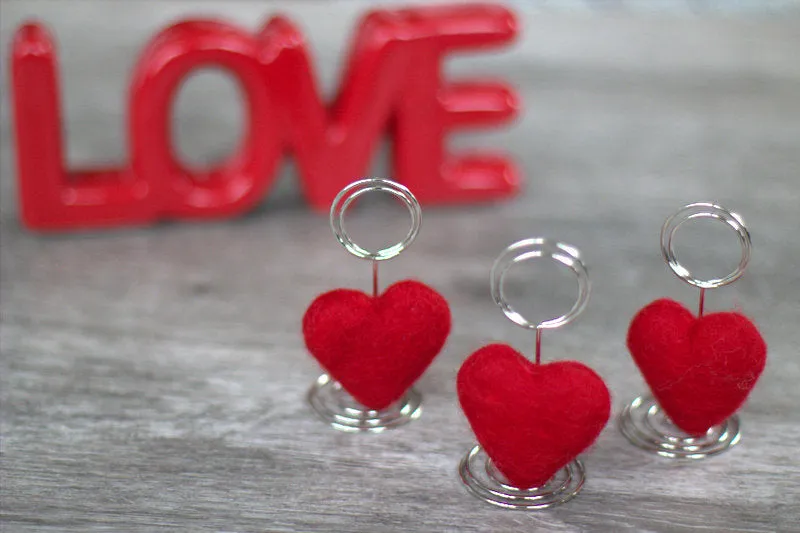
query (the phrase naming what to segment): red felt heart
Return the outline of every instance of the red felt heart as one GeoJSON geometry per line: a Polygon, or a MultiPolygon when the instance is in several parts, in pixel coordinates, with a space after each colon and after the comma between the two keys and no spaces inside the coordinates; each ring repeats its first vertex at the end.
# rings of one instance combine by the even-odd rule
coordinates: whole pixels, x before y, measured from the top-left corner
{"type": "Polygon", "coordinates": [[[401,398],[426,369],[443,347],[451,326],[450,310],[445,299],[431,288],[419,282],[407,280],[394,284],[378,297],[373,297],[356,290],[338,289],[323,294],[314,300],[303,317],[303,332],[307,348],[329,374],[343,386],[358,402],[371,409],[382,409],[401,398]]]}
{"type": "Polygon", "coordinates": [[[734,414],[746,399],[763,370],[766,362],[766,344],[754,324],[741,314],[733,312],[712,313],[698,318],[679,303],[668,299],[659,299],[643,308],[633,319],[628,332],[627,342],[628,348],[657,401],[674,424],[687,433],[694,435],[704,434],[710,427],[721,423],[734,414]]]}
{"type": "Polygon", "coordinates": [[[482,348],[470,356],[460,368],[457,379],[458,396],[463,410],[480,444],[499,470],[513,486],[523,489],[543,485],[559,470],[592,444],[606,424],[610,415],[610,394],[602,379],[591,369],[581,363],[570,361],[534,364],[507,345],[493,344],[482,348]]]}

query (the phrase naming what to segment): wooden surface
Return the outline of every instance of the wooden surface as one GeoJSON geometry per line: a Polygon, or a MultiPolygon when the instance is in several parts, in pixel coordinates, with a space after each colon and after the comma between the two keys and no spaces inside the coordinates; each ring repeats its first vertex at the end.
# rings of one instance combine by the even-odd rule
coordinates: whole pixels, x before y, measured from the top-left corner
{"type": "MultiPolygon", "coordinates": [[[[425,400],[422,419],[384,435],[341,435],[314,418],[303,397],[320,370],[304,350],[298,322],[316,293],[337,287],[369,288],[369,265],[350,257],[332,238],[325,217],[306,212],[293,179],[286,179],[259,211],[236,221],[52,237],[30,235],[17,224],[6,79],[7,48],[3,49],[1,285],[2,531],[424,532],[597,531],[800,532],[800,214],[800,18],[790,14],[774,16],[603,13],[581,14],[521,9],[526,35],[512,51],[455,61],[447,68],[453,74],[485,72],[511,79],[522,92],[527,112],[512,129],[456,137],[455,147],[495,146],[514,152],[526,176],[526,191],[514,201],[487,207],[426,209],[421,237],[404,255],[382,268],[382,283],[415,276],[437,287],[451,302],[455,328],[443,353],[417,385],[425,400]],[[605,378],[613,394],[615,412],[645,387],[623,345],[627,324],[636,309],[665,294],[694,306],[697,293],[668,272],[659,255],[658,232],[664,218],[686,202],[712,199],[742,212],[751,227],[755,249],[750,270],[737,284],[708,294],[709,309],[740,307],[759,324],[769,345],[769,366],[742,412],[742,443],[719,458],[685,464],[657,458],[629,446],[612,422],[585,458],[589,480],[578,498],[556,510],[536,513],[506,512],[480,502],[465,491],[456,477],[457,462],[474,441],[455,398],[454,379],[460,361],[487,341],[502,339],[530,352],[532,338],[506,320],[488,297],[488,271],[502,247],[522,237],[547,235],[580,247],[589,261],[595,291],[586,313],[573,325],[545,336],[544,359],[575,358],[592,366],[605,378]]],[[[334,89],[346,34],[367,2],[287,4],[187,2],[3,2],[1,19],[3,47],[18,21],[35,14],[54,28],[64,57],[70,163],[77,165],[124,157],[123,102],[127,72],[146,38],[172,18],[195,13],[221,13],[252,28],[269,12],[286,11],[309,31],[327,94],[334,89]]],[[[179,128],[187,158],[216,157],[235,141],[237,109],[225,83],[211,77],[190,87],[179,104],[179,128]]],[[[542,317],[570,306],[575,283],[544,268],[540,277],[516,277],[514,301],[542,317]]],[[[711,229],[684,252],[686,259],[720,274],[739,253],[733,233],[711,229]]],[[[370,208],[354,214],[354,229],[403,232],[406,222],[399,209],[385,218],[370,208]]],[[[383,174],[385,160],[378,156],[375,171],[383,174]]]]}

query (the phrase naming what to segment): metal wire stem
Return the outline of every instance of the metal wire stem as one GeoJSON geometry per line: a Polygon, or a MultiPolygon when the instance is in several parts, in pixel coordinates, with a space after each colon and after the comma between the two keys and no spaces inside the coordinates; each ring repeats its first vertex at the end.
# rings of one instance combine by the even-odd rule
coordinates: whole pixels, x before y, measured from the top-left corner
{"type": "Polygon", "coordinates": [[[378,269],[379,265],[377,260],[373,259],[372,262],[372,283],[373,297],[377,297],[379,292],[378,269]]]}
{"type": "Polygon", "coordinates": [[[699,304],[698,317],[702,317],[704,313],[704,305],[706,288],[700,288],[699,304]]]}

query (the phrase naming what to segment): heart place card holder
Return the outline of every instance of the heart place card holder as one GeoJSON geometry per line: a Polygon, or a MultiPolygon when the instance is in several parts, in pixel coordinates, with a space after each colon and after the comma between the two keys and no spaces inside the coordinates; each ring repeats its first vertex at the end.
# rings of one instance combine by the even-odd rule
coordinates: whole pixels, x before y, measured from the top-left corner
{"type": "Polygon", "coordinates": [[[406,280],[395,283],[380,294],[378,279],[378,262],[396,257],[414,241],[421,227],[421,206],[408,188],[395,182],[379,178],[368,178],[351,183],[336,196],[330,209],[330,224],[335,236],[347,251],[359,258],[370,260],[372,264],[372,295],[349,289],[337,289],[318,296],[310,305],[303,318],[303,334],[306,346],[325,371],[313,384],[307,395],[307,400],[317,415],[334,428],[341,431],[377,433],[403,425],[418,418],[422,411],[422,397],[412,387],[443,347],[451,329],[451,315],[447,301],[433,289],[418,281],[406,280]],[[389,247],[372,252],[355,243],[345,229],[344,216],[347,209],[356,199],[369,192],[384,192],[398,198],[407,208],[411,216],[411,228],[403,240],[389,247]]]}
{"type": "Polygon", "coordinates": [[[491,274],[491,293],[495,302],[509,319],[519,326],[536,332],[535,361],[530,361],[507,344],[491,344],[480,349],[467,358],[457,374],[457,390],[459,401],[478,442],[465,455],[458,467],[460,478],[470,492],[487,503],[506,508],[522,510],[539,510],[559,505],[575,497],[585,484],[585,468],[577,456],[591,446],[607,423],[610,415],[610,394],[602,378],[586,365],[576,361],[558,361],[541,364],[541,343],[543,330],[561,327],[576,318],[585,309],[590,293],[590,281],[579,251],[575,247],[546,239],[532,238],[512,244],[495,261],[491,274]],[[523,261],[541,258],[551,259],[573,271],[578,279],[578,299],[565,315],[538,323],[531,323],[508,303],[504,290],[504,279],[510,267],[523,261]]]}
{"type": "Polygon", "coordinates": [[[718,312],[704,315],[706,289],[717,288],[732,283],[742,276],[750,259],[752,239],[741,215],[713,203],[693,203],[682,208],[666,220],[661,231],[661,250],[666,263],[681,280],[700,289],[698,316],[671,299],[659,299],[641,309],[632,320],[627,337],[627,346],[653,395],[638,396],[624,408],[619,417],[619,429],[631,443],[644,450],[669,458],[699,459],[722,453],[740,441],[739,418],[735,413],[744,402],[763,371],[766,361],[766,345],[757,328],[747,317],[737,312],[718,312]],[[723,278],[699,280],[677,260],[672,240],[683,223],[699,218],[709,218],[723,222],[736,232],[741,248],[740,261],[735,270],[723,278]]]}

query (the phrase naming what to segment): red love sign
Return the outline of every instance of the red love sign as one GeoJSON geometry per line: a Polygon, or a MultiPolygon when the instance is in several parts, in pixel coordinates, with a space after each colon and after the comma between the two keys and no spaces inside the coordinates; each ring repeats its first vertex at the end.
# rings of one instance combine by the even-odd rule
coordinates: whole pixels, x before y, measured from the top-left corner
{"type": "Polygon", "coordinates": [[[314,208],[326,211],[336,193],[352,180],[367,173],[370,159],[383,132],[392,123],[394,140],[393,178],[411,188],[422,203],[457,203],[508,197],[518,189],[518,175],[512,164],[500,155],[453,156],[445,151],[446,134],[453,129],[504,123],[516,115],[519,99],[506,84],[475,81],[447,83],[441,74],[441,64],[449,52],[509,43],[517,33],[515,17],[503,6],[478,5],[374,11],[366,15],[356,33],[338,97],[330,107],[321,102],[303,35],[289,20],[276,16],[255,34],[219,20],[194,20],[177,23],[158,33],[143,50],[133,74],[128,112],[130,161],[124,167],[95,171],[68,171],[65,167],[55,42],[41,24],[27,24],[18,29],[13,44],[12,70],[21,218],[30,229],[49,230],[151,223],[161,219],[187,219],[228,217],[243,213],[261,201],[274,182],[276,166],[285,152],[291,151],[296,160],[304,194],[314,208]],[[200,172],[186,168],[174,154],[171,132],[172,105],[179,86],[194,70],[211,66],[222,67],[239,81],[245,95],[248,121],[244,140],[233,155],[219,166],[200,172]]]}

